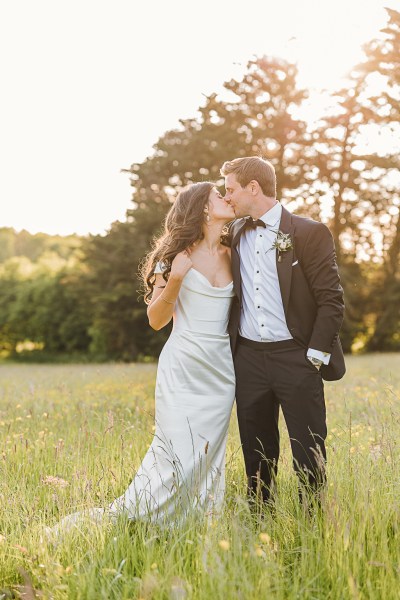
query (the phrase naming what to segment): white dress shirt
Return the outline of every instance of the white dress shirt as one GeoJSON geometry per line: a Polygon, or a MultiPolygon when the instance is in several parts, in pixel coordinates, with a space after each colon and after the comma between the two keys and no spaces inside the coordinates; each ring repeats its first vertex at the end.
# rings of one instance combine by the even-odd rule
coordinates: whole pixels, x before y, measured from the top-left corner
{"type": "MultiPolygon", "coordinates": [[[[247,229],[242,233],[237,248],[240,258],[240,267],[242,283],[242,304],[240,320],[239,334],[243,337],[254,341],[271,342],[293,339],[287,326],[280,289],[276,263],[276,250],[273,246],[279,228],[282,212],[282,205],[278,202],[260,218],[266,224],[266,228],[247,229]]],[[[325,364],[329,364],[330,354],[317,350],[309,349],[306,356],[318,358],[325,364]]]]}
{"type": "Polygon", "coordinates": [[[272,247],[278,230],[282,212],[282,205],[278,203],[261,217],[262,221],[266,223],[266,228],[246,229],[242,234],[237,248],[240,258],[240,266],[242,282],[242,306],[239,333],[242,337],[256,341],[271,342],[293,339],[286,324],[276,265],[276,249],[272,247]]]}

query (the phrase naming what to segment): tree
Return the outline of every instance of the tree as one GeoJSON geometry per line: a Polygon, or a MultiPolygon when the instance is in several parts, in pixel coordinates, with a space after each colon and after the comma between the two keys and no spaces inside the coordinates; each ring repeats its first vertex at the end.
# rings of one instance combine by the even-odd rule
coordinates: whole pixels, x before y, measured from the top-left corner
{"type": "Polygon", "coordinates": [[[221,181],[219,170],[224,161],[239,156],[259,154],[271,160],[277,171],[279,197],[291,190],[296,189],[309,167],[302,157],[306,134],[306,123],[293,117],[293,112],[306,96],[305,92],[296,88],[297,67],[283,60],[264,57],[251,60],[241,81],[232,80],[223,84],[230,99],[223,99],[214,94],[207,97],[205,105],[199,108],[199,117],[180,121],[181,128],[166,132],[154,146],[154,154],[141,164],[133,164],[129,170],[134,188],[133,203],[140,208],[142,202],[163,202],[166,209],[169,205],[168,200],[175,190],[191,182],[204,180],[221,181]]]}
{"type": "MultiPolygon", "coordinates": [[[[91,338],[90,353],[97,358],[132,361],[141,355],[156,354],[160,347],[160,340],[165,341],[165,333],[155,339],[151,334],[146,315],[146,307],[141,292],[141,286],[138,276],[139,264],[148,249],[148,242],[155,223],[151,220],[146,223],[146,210],[140,210],[129,215],[126,223],[115,222],[106,236],[92,236],[86,245],[84,262],[87,270],[82,286],[91,308],[92,322],[89,331],[91,338]]],[[[157,228],[161,224],[157,218],[157,228]]]]}
{"type": "Polygon", "coordinates": [[[41,259],[36,264],[23,256],[13,257],[4,262],[0,267],[0,347],[15,356],[18,344],[29,341],[41,345],[47,357],[51,354],[86,352],[89,342],[88,330],[91,316],[80,290],[79,283],[82,276],[82,268],[78,262],[74,261],[70,264],[55,253],[48,252],[41,255],[41,259]]]}
{"type": "Polygon", "coordinates": [[[380,275],[373,292],[373,305],[376,317],[374,332],[368,343],[368,350],[400,350],[400,180],[398,174],[400,165],[398,141],[400,134],[400,12],[386,8],[389,18],[388,24],[383,30],[384,37],[370,42],[366,48],[367,60],[357,68],[367,79],[378,74],[383,81],[383,93],[370,97],[370,103],[375,116],[375,124],[383,134],[387,131],[397,142],[393,147],[384,153],[365,157],[373,172],[375,199],[373,203],[375,219],[380,225],[382,245],[383,263],[380,275]]]}

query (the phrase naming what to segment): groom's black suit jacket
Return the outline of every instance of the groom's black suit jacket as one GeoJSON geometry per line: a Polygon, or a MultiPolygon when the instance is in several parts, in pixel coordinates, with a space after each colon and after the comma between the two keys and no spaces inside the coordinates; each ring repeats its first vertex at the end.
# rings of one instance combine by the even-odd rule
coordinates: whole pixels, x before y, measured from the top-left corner
{"type": "MultiPolygon", "coordinates": [[[[283,207],[279,229],[284,233],[290,233],[293,248],[281,253],[280,263],[277,256],[277,268],[283,305],[288,328],[295,341],[304,347],[331,353],[329,365],[322,365],[321,374],[324,380],[336,380],[342,378],[345,372],[344,358],[339,337],[339,331],[342,323],[344,311],[343,291],[340,282],[333,239],[329,229],[323,224],[310,219],[293,215],[283,207]]],[[[237,245],[246,225],[246,219],[238,219],[230,226],[230,235],[232,250],[232,266],[234,286],[236,295],[233,301],[229,324],[232,350],[234,352],[237,340],[241,307],[241,285],[240,262],[237,245]]]]}

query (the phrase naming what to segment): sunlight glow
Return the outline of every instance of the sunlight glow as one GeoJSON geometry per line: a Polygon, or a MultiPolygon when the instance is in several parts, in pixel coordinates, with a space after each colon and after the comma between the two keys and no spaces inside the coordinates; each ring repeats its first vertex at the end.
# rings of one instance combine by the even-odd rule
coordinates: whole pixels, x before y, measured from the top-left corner
{"type": "MultiPolygon", "coordinates": [[[[8,58],[1,65],[2,97],[0,156],[2,171],[0,186],[0,225],[61,234],[73,233],[104,232],[115,219],[124,220],[126,209],[131,207],[129,177],[119,172],[134,162],[141,161],[151,152],[152,146],[164,132],[177,126],[181,118],[193,117],[207,94],[222,93],[224,81],[242,76],[248,60],[265,54],[297,62],[299,70],[299,84],[311,93],[298,113],[310,123],[332,104],[329,94],[318,90],[337,91],[343,84],[343,78],[362,58],[362,44],[375,37],[386,22],[385,6],[400,9],[399,0],[358,0],[350,1],[282,0],[278,3],[255,0],[246,2],[204,0],[200,11],[193,5],[176,0],[141,3],[123,0],[113,3],[73,0],[67,3],[56,3],[52,0],[16,0],[3,6],[0,24],[0,52],[8,58]]],[[[391,140],[372,130],[368,133],[369,151],[385,152],[391,140]]]]}

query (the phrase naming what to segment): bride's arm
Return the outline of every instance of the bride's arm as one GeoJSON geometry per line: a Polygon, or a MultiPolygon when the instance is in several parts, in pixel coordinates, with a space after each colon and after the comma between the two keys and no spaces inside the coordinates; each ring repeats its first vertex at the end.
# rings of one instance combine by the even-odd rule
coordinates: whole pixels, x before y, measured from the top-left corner
{"type": "Polygon", "coordinates": [[[147,313],[150,326],[155,330],[159,330],[169,323],[173,315],[176,300],[178,296],[182,281],[182,279],[175,278],[171,276],[166,284],[161,274],[157,274],[155,284],[153,295],[147,309],[147,313]]]}
{"type": "Polygon", "coordinates": [[[156,274],[156,279],[153,294],[147,309],[147,313],[150,325],[154,330],[159,330],[169,323],[173,315],[175,305],[183,279],[188,271],[192,267],[192,262],[187,252],[180,252],[172,262],[170,275],[167,284],[161,274],[156,274]]]}

